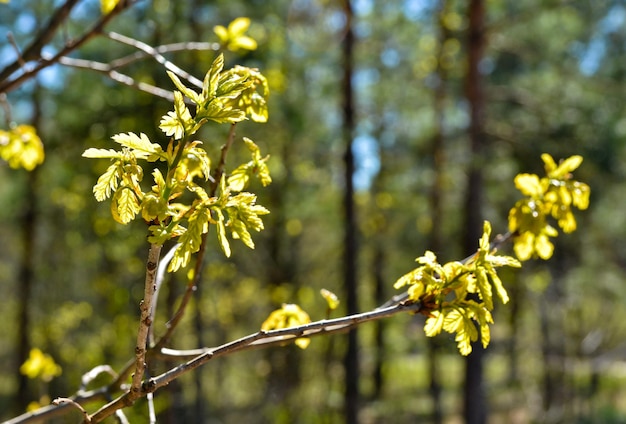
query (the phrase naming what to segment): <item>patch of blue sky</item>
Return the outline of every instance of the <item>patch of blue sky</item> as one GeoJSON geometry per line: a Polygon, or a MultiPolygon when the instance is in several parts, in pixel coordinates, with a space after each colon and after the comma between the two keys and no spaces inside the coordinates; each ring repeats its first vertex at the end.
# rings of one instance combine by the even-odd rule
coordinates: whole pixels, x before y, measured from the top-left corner
{"type": "Polygon", "coordinates": [[[353,182],[356,190],[361,191],[368,190],[371,186],[373,180],[380,170],[380,158],[378,141],[369,135],[359,135],[353,141],[352,146],[352,150],[355,160],[355,171],[353,175],[353,182]]]}
{"type": "Polygon", "coordinates": [[[430,13],[433,8],[437,5],[438,1],[436,0],[405,0],[403,6],[403,11],[406,17],[411,20],[417,21],[422,19],[430,13]]]}
{"type": "Polygon", "coordinates": [[[592,75],[598,71],[606,54],[606,38],[611,34],[623,30],[626,23],[626,9],[622,4],[617,4],[610,8],[605,17],[601,20],[595,33],[587,45],[581,48],[577,46],[573,47],[579,56],[579,68],[582,73],[589,76],[592,75]]]}

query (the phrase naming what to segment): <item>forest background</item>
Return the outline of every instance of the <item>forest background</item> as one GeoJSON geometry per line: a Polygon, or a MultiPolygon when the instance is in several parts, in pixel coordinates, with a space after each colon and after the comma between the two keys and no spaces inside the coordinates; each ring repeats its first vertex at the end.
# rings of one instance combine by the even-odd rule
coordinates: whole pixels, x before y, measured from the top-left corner
{"type": "MultiPolygon", "coordinates": [[[[478,383],[485,391],[484,413],[490,422],[621,422],[625,421],[626,290],[624,280],[626,253],[626,199],[622,182],[626,169],[626,5],[621,1],[464,1],[354,0],[349,21],[342,2],[318,0],[152,2],[138,2],[106,27],[154,46],[186,41],[216,41],[212,28],[244,15],[252,20],[248,34],[258,42],[258,49],[228,56],[228,63],[259,68],[268,78],[271,91],[268,124],[241,123],[236,132],[254,139],[270,157],[273,185],[259,190],[259,202],[271,210],[253,251],[235,244],[232,259],[225,259],[215,242],[208,253],[205,274],[188,315],[173,343],[182,349],[216,345],[256,331],[270,312],[284,303],[298,303],[315,318],[324,318],[325,303],[318,293],[322,287],[337,293],[342,302],[337,315],[374,308],[396,293],[391,285],[428,248],[443,261],[463,258],[474,250],[485,218],[491,220],[495,232],[506,232],[507,211],[519,196],[511,182],[518,172],[542,173],[541,154],[547,152],[558,160],[578,153],[586,159],[576,175],[592,187],[592,206],[578,215],[580,231],[560,237],[552,261],[536,261],[503,275],[512,303],[497,309],[492,343],[486,352],[461,358],[452,337],[425,338],[422,317],[405,315],[361,326],[358,332],[358,408],[359,422],[460,422],[480,422],[468,415],[466,388],[478,383]],[[474,76],[472,69],[476,5],[482,6],[481,49],[474,76]],[[353,98],[353,119],[346,135],[345,70],[349,69],[353,98]],[[345,265],[349,227],[355,228],[353,275],[345,265]],[[345,218],[346,190],[353,184],[354,220],[345,218]],[[358,303],[349,306],[346,279],[355,279],[358,303]],[[475,145],[476,94],[481,105],[479,147],[475,145]],[[346,178],[347,151],[353,154],[354,171],[346,178]],[[353,47],[350,69],[345,62],[348,37],[353,47]],[[481,198],[467,195],[479,185],[481,198]]],[[[158,120],[170,107],[170,102],[121,85],[95,72],[54,66],[8,96],[13,120],[34,124],[45,144],[46,161],[32,173],[0,165],[0,309],[4,318],[0,330],[0,420],[23,412],[28,404],[76,392],[82,374],[100,363],[120,367],[132,353],[147,244],[142,223],[122,227],[111,219],[108,205],[95,203],[91,188],[105,165],[80,157],[86,147],[109,147],[111,134],[130,131],[156,134],[158,120]],[[49,382],[28,379],[19,369],[34,347],[50,355],[63,371],[49,382]]],[[[293,346],[241,353],[212,361],[155,395],[162,422],[343,422],[346,411],[347,336],[316,337],[306,351],[293,346]]],[[[5,37],[10,30],[17,46],[25,46],[59,1],[14,1],[0,5],[0,68],[16,58],[15,46],[5,37]]],[[[135,52],[132,48],[97,37],[81,48],[76,57],[104,62],[135,52]]],[[[137,80],[172,89],[163,67],[144,59],[127,70],[137,80]]],[[[173,53],[172,60],[200,78],[210,66],[214,52],[173,53]]],[[[67,33],[78,32],[101,15],[99,1],[84,1],[73,11],[67,33]]],[[[183,289],[183,278],[174,276],[162,298],[170,311],[183,289]]],[[[130,416],[143,422],[145,403],[138,402],[130,416]]],[[[221,145],[227,134],[216,130],[208,135],[221,145]]]]}

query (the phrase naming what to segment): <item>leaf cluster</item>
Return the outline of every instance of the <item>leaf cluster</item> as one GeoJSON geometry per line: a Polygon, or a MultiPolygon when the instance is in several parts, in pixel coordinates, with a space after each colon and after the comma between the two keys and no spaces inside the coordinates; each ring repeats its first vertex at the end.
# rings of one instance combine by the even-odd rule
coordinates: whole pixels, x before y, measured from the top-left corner
{"type": "Polygon", "coordinates": [[[557,165],[552,157],[548,154],[542,154],[542,158],[547,176],[542,178],[534,174],[518,174],[515,179],[515,185],[526,197],[518,201],[509,212],[509,231],[514,234],[514,249],[517,256],[522,261],[537,257],[548,260],[553,254],[554,246],[550,238],[558,235],[558,230],[547,222],[550,217],[556,220],[558,225],[566,234],[575,231],[577,227],[577,223],[571,208],[574,207],[583,210],[589,206],[590,189],[588,185],[573,179],[572,172],[579,167],[583,160],[581,156],[572,156],[557,165]]]}
{"type": "Polygon", "coordinates": [[[30,172],[44,161],[44,149],[43,144],[34,127],[29,125],[18,125],[8,131],[0,130],[0,157],[8,163],[11,168],[23,168],[30,172]]]}
{"type": "MultiPolygon", "coordinates": [[[[300,326],[311,322],[309,315],[296,304],[283,304],[281,308],[273,311],[263,323],[261,327],[261,331],[269,331],[300,326]]],[[[302,337],[295,340],[295,344],[304,350],[310,344],[310,339],[302,337]]]]}
{"type": "Polygon", "coordinates": [[[243,139],[251,154],[251,161],[240,165],[227,179],[221,169],[215,172],[219,181],[212,177],[212,162],[201,141],[191,139],[207,121],[234,124],[248,118],[263,122],[267,119],[267,98],[269,92],[265,78],[256,70],[240,67],[224,71],[224,58],[221,53],[213,62],[203,81],[202,91],[197,92],[189,88],[173,73],[168,73],[176,88],[173,109],[162,117],[159,127],[164,134],[170,138],[167,148],[153,142],[144,134],[117,134],[111,138],[121,146],[121,150],[89,148],[84,152],[83,157],[111,159],[112,163],[99,178],[93,189],[96,200],[101,201],[111,198],[111,214],[116,221],[125,225],[140,215],[149,225],[149,242],[161,245],[171,239],[178,238],[178,245],[168,270],[174,271],[188,264],[192,254],[199,250],[204,236],[212,223],[216,226],[219,243],[226,256],[230,256],[231,250],[227,235],[234,239],[240,239],[247,247],[254,248],[250,230],[259,231],[263,229],[262,215],[269,213],[268,209],[256,204],[256,195],[243,191],[255,174],[264,186],[271,182],[267,161],[256,144],[248,138],[243,139]],[[149,163],[162,162],[167,170],[164,174],[156,163],[151,172],[152,184],[150,190],[144,190],[141,185],[144,175],[142,160],[149,163]],[[196,105],[192,112],[185,99],[196,105]]]}
{"type": "Polygon", "coordinates": [[[504,304],[510,299],[495,269],[502,266],[521,267],[520,263],[514,258],[496,254],[490,245],[491,224],[485,220],[483,235],[480,240],[478,252],[464,263],[456,261],[440,265],[434,252],[428,251],[416,260],[419,266],[412,271],[399,278],[393,286],[398,289],[406,286],[409,302],[421,302],[420,312],[428,316],[424,328],[426,335],[432,337],[443,331],[456,334],[455,338],[460,354],[467,355],[472,351],[471,342],[478,340],[480,329],[480,340],[485,347],[489,344],[490,338],[489,324],[493,323],[491,312],[493,308],[493,291],[504,304]]]}

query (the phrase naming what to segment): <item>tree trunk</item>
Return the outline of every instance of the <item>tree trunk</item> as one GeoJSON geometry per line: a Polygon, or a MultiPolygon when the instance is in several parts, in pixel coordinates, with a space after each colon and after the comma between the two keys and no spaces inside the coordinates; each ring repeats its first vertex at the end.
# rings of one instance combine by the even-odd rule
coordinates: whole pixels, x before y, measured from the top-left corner
{"type": "MultiPolygon", "coordinates": [[[[469,139],[470,147],[470,160],[465,201],[465,227],[464,248],[468,253],[476,250],[481,233],[482,225],[483,179],[481,168],[482,154],[486,152],[485,145],[486,141],[484,127],[484,97],[479,66],[485,48],[484,21],[485,8],[484,0],[470,0],[468,12],[469,17],[468,40],[468,63],[466,81],[466,96],[470,111],[469,139]]],[[[466,364],[464,395],[464,416],[466,424],[485,424],[487,416],[487,406],[485,397],[483,372],[484,350],[479,341],[472,345],[473,351],[466,359],[466,364]]]]}
{"type": "MultiPolygon", "coordinates": [[[[356,270],[357,247],[356,242],[356,225],[353,178],[355,166],[352,145],[355,123],[353,99],[354,95],[352,86],[354,35],[352,27],[352,20],[353,16],[351,0],[345,0],[344,5],[346,23],[345,37],[343,43],[343,68],[344,72],[342,84],[343,100],[343,135],[345,143],[344,163],[345,171],[344,211],[345,215],[344,228],[344,278],[347,314],[353,314],[358,312],[358,296],[356,270]]],[[[357,332],[355,328],[348,333],[348,344],[344,359],[345,379],[344,416],[346,424],[354,424],[358,422],[359,397],[359,361],[357,332]]]]}
{"type": "MultiPolygon", "coordinates": [[[[430,153],[432,157],[432,167],[434,175],[434,182],[430,189],[429,203],[432,227],[428,241],[428,248],[438,255],[442,254],[444,233],[442,194],[445,189],[444,185],[445,155],[444,123],[445,117],[446,82],[447,78],[445,70],[439,62],[436,72],[437,73],[436,84],[432,92],[433,98],[433,106],[435,117],[435,128],[431,143],[430,153]]],[[[441,399],[442,386],[440,376],[438,359],[439,353],[439,341],[434,338],[427,338],[428,354],[429,390],[432,401],[432,424],[441,424],[443,420],[443,409],[441,399]]],[[[439,26],[439,43],[441,51],[445,42],[450,36],[449,31],[440,19],[439,26]]],[[[445,12],[448,2],[444,1],[440,5],[438,12],[439,17],[445,12]]]]}
{"type": "Polygon", "coordinates": [[[28,378],[19,371],[21,364],[28,358],[31,347],[30,333],[31,329],[31,323],[29,309],[34,281],[34,269],[36,225],[36,198],[35,191],[37,170],[28,172],[25,191],[25,200],[22,207],[22,214],[20,221],[22,244],[22,255],[17,282],[18,302],[17,335],[16,367],[15,367],[18,383],[14,405],[14,414],[19,414],[24,412],[29,402],[33,400],[28,385],[28,378]]]}

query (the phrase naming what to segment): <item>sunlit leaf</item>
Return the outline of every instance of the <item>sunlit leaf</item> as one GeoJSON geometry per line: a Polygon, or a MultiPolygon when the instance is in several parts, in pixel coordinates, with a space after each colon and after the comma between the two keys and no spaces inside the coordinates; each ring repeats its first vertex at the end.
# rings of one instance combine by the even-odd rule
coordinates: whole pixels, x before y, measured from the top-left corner
{"type": "Polygon", "coordinates": [[[433,337],[441,332],[443,328],[444,319],[444,315],[439,311],[436,310],[431,312],[429,317],[427,319],[424,328],[425,334],[429,337],[433,337]]]}
{"type": "Polygon", "coordinates": [[[130,188],[124,187],[116,191],[112,199],[111,208],[114,219],[119,223],[126,224],[133,220],[135,217],[141,210],[139,203],[135,194],[130,188]]]}
{"type": "Polygon", "coordinates": [[[180,236],[178,245],[174,253],[174,256],[168,268],[169,272],[174,272],[183,267],[187,266],[191,258],[191,255],[199,250],[202,240],[202,235],[208,231],[210,217],[210,210],[205,207],[197,207],[189,217],[187,230],[180,236]]]}
{"type": "Polygon", "coordinates": [[[221,248],[226,257],[230,257],[231,253],[230,245],[226,235],[226,229],[225,225],[224,216],[220,209],[216,209],[217,221],[216,223],[217,227],[217,231],[218,241],[221,248]]]}
{"type": "Polygon", "coordinates": [[[553,256],[554,246],[549,239],[547,235],[543,234],[539,234],[535,239],[534,247],[536,252],[539,257],[546,260],[553,256]]]}
{"type": "Polygon", "coordinates": [[[93,190],[94,195],[97,201],[103,201],[111,196],[111,193],[116,190],[122,175],[121,161],[116,161],[109,166],[105,172],[98,179],[96,184],[94,185],[93,190]]]}
{"type": "Polygon", "coordinates": [[[541,196],[543,190],[539,179],[537,175],[531,174],[518,174],[514,180],[515,186],[526,196],[533,198],[541,196]]]}
{"type": "MultiPolygon", "coordinates": [[[[263,323],[261,327],[261,331],[268,331],[302,326],[311,322],[309,315],[296,304],[283,304],[281,308],[272,312],[269,316],[263,323]]],[[[302,349],[307,347],[309,343],[307,338],[298,338],[295,343],[302,349]],[[298,340],[306,340],[306,341],[298,343],[298,340]]]]}
{"type": "Polygon", "coordinates": [[[214,33],[219,37],[220,44],[232,51],[245,50],[255,50],[257,47],[257,42],[250,37],[245,35],[245,33],[248,29],[250,25],[250,19],[245,17],[239,17],[232,21],[227,28],[220,25],[214,27],[214,33]]]}
{"type": "Polygon", "coordinates": [[[45,382],[49,382],[55,377],[61,375],[62,371],[61,367],[55,363],[54,359],[49,355],[43,353],[39,348],[34,348],[30,350],[29,357],[20,367],[20,373],[31,379],[35,379],[39,378],[45,382]]]}
{"type": "Polygon", "coordinates": [[[582,156],[576,155],[570,157],[562,161],[559,165],[555,167],[554,161],[549,155],[545,154],[541,156],[546,164],[546,172],[549,178],[565,179],[568,175],[579,167],[583,161],[582,156]]]}
{"type": "Polygon", "coordinates": [[[121,0],[100,0],[101,10],[102,14],[106,15],[107,14],[111,12],[117,5],[120,1],[121,0]]]}
{"type": "MultiPolygon", "coordinates": [[[[193,90],[185,86],[180,80],[177,75],[172,72],[168,71],[167,70],[167,74],[174,84],[179,91],[185,96],[191,100],[195,103],[198,104],[202,103],[202,97],[197,93],[193,90]]],[[[182,100],[182,95],[181,98],[182,100]]]]}
{"type": "Polygon", "coordinates": [[[122,153],[118,151],[111,149],[106,149],[88,148],[82,155],[83,157],[88,158],[122,158],[122,153]]]}
{"type": "Polygon", "coordinates": [[[325,300],[326,300],[328,307],[330,310],[334,310],[339,306],[340,302],[337,296],[332,292],[326,289],[322,288],[320,291],[320,293],[325,300]]]}

